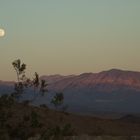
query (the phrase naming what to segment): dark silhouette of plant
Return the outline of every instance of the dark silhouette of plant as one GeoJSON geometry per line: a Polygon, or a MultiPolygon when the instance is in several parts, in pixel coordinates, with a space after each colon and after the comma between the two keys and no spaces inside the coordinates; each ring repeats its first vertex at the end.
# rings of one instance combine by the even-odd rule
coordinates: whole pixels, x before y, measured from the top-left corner
{"type": "Polygon", "coordinates": [[[35,128],[40,126],[39,119],[39,115],[34,111],[32,111],[31,114],[31,127],[35,128]]]}
{"type": "Polygon", "coordinates": [[[10,137],[8,133],[5,129],[1,130],[0,131],[0,140],[10,140],[10,137]]]}
{"type": "Polygon", "coordinates": [[[36,71],[34,75],[35,76],[33,80],[32,81],[30,80],[31,85],[35,88],[33,89],[39,90],[39,92],[43,94],[44,93],[48,92],[47,85],[48,87],[48,85],[45,80],[40,79],[38,74],[36,71]]]}
{"type": "Polygon", "coordinates": [[[12,128],[12,130],[10,130],[10,140],[27,140],[30,136],[30,132],[29,134],[30,128],[31,127],[26,126],[26,123],[24,122],[25,123],[21,122],[20,123],[19,122],[15,128],[12,128]]]}
{"type": "Polygon", "coordinates": [[[66,136],[70,136],[74,134],[75,134],[74,129],[73,130],[70,124],[64,124],[66,125],[59,127],[61,126],[56,125],[55,127],[52,127],[48,129],[43,133],[42,134],[39,140],[64,140],[65,135],[66,136]]]}
{"type": "Polygon", "coordinates": [[[46,109],[48,109],[48,106],[45,104],[40,104],[40,107],[46,109]]]}
{"type": "Polygon", "coordinates": [[[20,59],[16,59],[18,60],[15,60],[12,64],[15,70],[17,75],[17,79],[18,83],[22,80],[24,79],[25,75],[26,64],[23,63],[22,65],[20,59]]]}
{"type": "Polygon", "coordinates": [[[32,84],[33,82],[34,88],[38,88],[40,83],[39,78],[39,76],[36,71],[34,75],[35,75],[35,79],[34,77],[32,84]]]}
{"type": "Polygon", "coordinates": [[[0,128],[4,129],[5,128],[8,117],[7,116],[7,112],[3,109],[1,109],[0,112],[0,128]]]}
{"type": "MultiPolygon", "coordinates": [[[[28,106],[30,102],[35,100],[37,96],[41,94],[43,97],[44,93],[48,92],[47,87],[48,85],[45,80],[41,80],[37,72],[35,72],[34,77],[33,79],[28,78],[27,79],[25,69],[26,71],[26,64],[22,63],[21,63],[20,59],[16,60],[12,63],[12,64],[16,72],[17,78],[17,82],[16,82],[14,87],[15,91],[12,95],[4,95],[0,96],[0,140],[7,140],[14,139],[25,140],[35,135],[37,131],[35,130],[39,130],[39,132],[40,140],[50,140],[48,139],[55,140],[63,140],[63,136],[65,136],[73,134],[73,130],[72,130],[70,125],[68,124],[64,124],[60,119],[60,124],[55,126],[50,125],[50,129],[49,127],[46,132],[44,127],[46,126],[42,123],[42,117],[40,113],[40,111],[36,110],[31,107],[30,109],[32,109],[30,111],[22,114],[19,110],[28,108],[28,106]],[[29,88],[33,88],[31,89],[34,90],[35,95],[33,99],[34,100],[25,100],[21,102],[23,103],[16,102],[20,100],[18,100],[22,95],[25,91],[25,90],[29,88]],[[40,130],[41,130],[45,131],[44,133],[40,132],[40,130]]],[[[63,103],[64,98],[63,93],[56,93],[52,100],[52,105],[53,103],[56,108],[62,105],[63,103]]],[[[40,109],[42,110],[47,109],[47,105],[40,105],[40,109]]]]}
{"type": "Polygon", "coordinates": [[[36,71],[33,79],[27,78],[25,72],[26,68],[26,64],[22,63],[21,63],[20,59],[16,59],[18,60],[15,60],[12,64],[16,72],[17,78],[17,82],[16,82],[14,87],[15,91],[12,95],[13,97],[18,98],[21,96],[26,88],[33,88],[34,90],[35,95],[33,99],[30,101],[34,101],[37,97],[39,94],[40,92],[43,96],[44,94],[44,93],[48,92],[47,87],[48,85],[45,80],[41,80],[39,77],[38,73],[36,71]]]}
{"type": "Polygon", "coordinates": [[[23,92],[24,86],[23,82],[25,79],[26,78],[25,73],[26,65],[23,63],[22,65],[20,59],[16,59],[18,60],[15,60],[12,64],[16,72],[17,78],[17,82],[16,82],[14,87],[15,91],[12,95],[13,97],[18,98],[19,98],[20,94],[24,93],[23,92]]]}
{"type": "Polygon", "coordinates": [[[59,105],[60,107],[63,103],[64,97],[62,92],[59,93],[56,93],[56,94],[53,98],[51,102],[55,107],[57,109],[59,105]]]}
{"type": "Polygon", "coordinates": [[[10,112],[11,107],[14,103],[14,101],[12,97],[8,95],[2,95],[0,98],[0,139],[3,140],[7,140],[11,139],[9,137],[8,131],[9,133],[10,127],[10,123],[9,125],[8,121],[12,116],[13,115],[11,111],[10,112]]]}
{"type": "Polygon", "coordinates": [[[10,95],[5,94],[1,96],[0,99],[0,109],[5,108],[10,108],[11,106],[12,105],[13,105],[15,101],[14,100],[10,95]]]}
{"type": "Polygon", "coordinates": [[[48,92],[48,89],[46,88],[48,85],[45,80],[41,80],[40,87],[40,92],[43,93],[48,92]]]}

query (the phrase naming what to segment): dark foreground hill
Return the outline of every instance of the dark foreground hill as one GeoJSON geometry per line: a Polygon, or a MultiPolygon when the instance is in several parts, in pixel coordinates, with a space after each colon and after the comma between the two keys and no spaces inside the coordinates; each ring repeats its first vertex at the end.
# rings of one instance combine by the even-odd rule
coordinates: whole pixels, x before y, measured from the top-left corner
{"type": "Polygon", "coordinates": [[[140,135],[140,122],[140,118],[137,118],[137,122],[132,121],[135,117],[130,118],[130,116],[129,115],[130,122],[127,118],[129,117],[125,117],[121,119],[116,120],[106,119],[101,119],[93,117],[83,116],[76,115],[63,112],[56,111],[48,109],[46,106],[42,105],[41,107],[37,107],[31,106],[25,103],[18,103],[14,102],[10,99],[9,101],[9,98],[7,102],[7,100],[0,100],[0,139],[3,140],[27,140],[29,137],[38,136],[42,138],[39,140],[49,140],[50,135],[51,136],[53,135],[57,136],[55,140],[63,140],[61,136],[83,135],[96,136],[106,136],[104,135],[111,136],[136,136],[140,135]]]}

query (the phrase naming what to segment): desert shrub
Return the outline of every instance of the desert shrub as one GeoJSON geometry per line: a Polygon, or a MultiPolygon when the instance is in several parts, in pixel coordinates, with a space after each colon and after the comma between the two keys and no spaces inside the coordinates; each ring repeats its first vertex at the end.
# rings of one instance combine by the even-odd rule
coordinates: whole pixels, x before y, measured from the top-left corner
{"type": "Polygon", "coordinates": [[[13,105],[15,102],[14,98],[12,98],[12,96],[5,94],[3,94],[0,98],[0,109],[4,107],[5,108],[10,108],[12,104],[13,105]]]}
{"type": "Polygon", "coordinates": [[[7,126],[9,118],[11,118],[13,114],[12,113],[10,110],[12,104],[14,104],[14,102],[13,98],[12,98],[8,95],[2,95],[0,98],[0,130],[5,129],[6,129],[8,125],[7,126]]]}
{"type": "Polygon", "coordinates": [[[10,132],[10,138],[13,139],[23,140],[27,140],[30,136],[30,128],[26,126],[22,123],[19,123],[18,126],[11,131],[10,132]]]}
{"type": "Polygon", "coordinates": [[[3,129],[5,126],[5,124],[7,120],[7,115],[5,111],[3,110],[1,110],[0,115],[0,129],[3,129]]]}
{"type": "Polygon", "coordinates": [[[67,125],[66,123],[62,129],[63,135],[66,136],[70,136],[74,134],[74,132],[75,134],[74,129],[73,130],[71,124],[68,123],[67,125]]]}
{"type": "Polygon", "coordinates": [[[30,102],[29,100],[25,100],[21,103],[25,106],[27,106],[31,103],[30,102]]]}
{"type": "Polygon", "coordinates": [[[54,127],[52,127],[48,129],[44,132],[41,134],[40,140],[63,140],[65,136],[70,136],[74,134],[75,134],[74,129],[73,130],[70,124],[66,124],[63,126],[58,126],[58,125],[54,127]]]}
{"type": "Polygon", "coordinates": [[[48,106],[45,104],[41,104],[40,107],[43,108],[48,109],[48,106]]]}
{"type": "Polygon", "coordinates": [[[1,130],[0,128],[0,140],[10,140],[10,137],[7,131],[8,130],[3,129],[1,130]]]}
{"type": "Polygon", "coordinates": [[[26,64],[20,62],[22,61],[19,59],[18,59],[14,61],[13,62],[12,64],[15,70],[17,77],[17,82],[15,84],[14,88],[14,92],[12,93],[12,97],[16,99],[18,101],[21,96],[24,92],[26,88],[33,88],[34,90],[34,96],[32,100],[30,100],[30,102],[34,101],[38,97],[39,93],[42,95],[44,95],[44,93],[48,92],[47,85],[48,87],[48,85],[45,80],[41,80],[39,77],[38,73],[36,72],[35,72],[34,77],[35,78],[31,79],[26,76],[26,64]]]}
{"type": "Polygon", "coordinates": [[[56,94],[51,101],[51,102],[55,107],[56,109],[63,104],[64,97],[62,92],[58,93],[56,93],[56,94]]]}
{"type": "Polygon", "coordinates": [[[53,128],[52,127],[48,129],[41,135],[40,140],[63,140],[62,137],[61,130],[59,126],[57,126],[53,128]]]}
{"type": "Polygon", "coordinates": [[[24,115],[23,118],[24,123],[25,122],[30,121],[30,116],[28,115],[24,115]]]}
{"type": "Polygon", "coordinates": [[[39,115],[34,111],[32,111],[31,114],[31,121],[30,119],[31,123],[31,127],[36,128],[36,127],[40,127],[41,125],[39,121],[39,115]]]}
{"type": "MultiPolygon", "coordinates": [[[[30,87],[37,91],[36,94],[42,93],[41,95],[48,91],[46,87],[47,87],[46,81],[42,80],[40,80],[39,75],[35,72],[35,77],[31,80],[25,76],[26,65],[23,63],[22,65],[20,60],[18,59],[12,63],[17,75],[17,81],[14,86],[15,90],[11,95],[2,95],[0,98],[0,140],[8,140],[13,139],[26,140],[30,137],[34,135],[34,130],[38,130],[44,125],[40,123],[41,118],[40,115],[34,110],[30,112],[32,113],[27,114],[27,113],[21,116],[22,120],[17,121],[17,125],[16,123],[13,128],[12,125],[12,121],[17,118],[12,119],[15,116],[13,111],[11,107],[14,105],[14,107],[18,106],[19,99],[24,92],[26,88],[30,87]]],[[[73,134],[73,131],[70,124],[65,124],[67,125],[59,126],[51,127],[41,134],[41,139],[39,140],[48,140],[52,138],[51,140],[63,140],[63,136],[65,136],[73,134]]],[[[64,98],[63,93],[56,93],[56,94],[52,100],[52,103],[56,108],[62,105],[63,103],[64,98]]],[[[29,100],[23,101],[19,104],[24,105],[29,105],[30,102],[35,100],[37,96],[34,97],[33,100],[29,100]]],[[[46,109],[48,109],[48,107],[44,104],[39,106],[46,109]]],[[[18,118],[21,115],[17,115],[18,118]]]]}

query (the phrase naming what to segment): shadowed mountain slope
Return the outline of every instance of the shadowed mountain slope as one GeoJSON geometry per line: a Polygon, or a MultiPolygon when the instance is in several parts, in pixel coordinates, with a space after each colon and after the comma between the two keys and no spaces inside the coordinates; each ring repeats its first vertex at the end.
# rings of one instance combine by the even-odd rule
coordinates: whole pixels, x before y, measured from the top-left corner
{"type": "MultiPolygon", "coordinates": [[[[78,112],[84,114],[92,114],[95,112],[111,112],[136,113],[140,113],[140,107],[139,109],[140,103],[140,72],[127,71],[115,69],[112,69],[107,71],[103,71],[99,73],[85,73],[78,75],[73,75],[67,76],[57,75],[43,76],[40,78],[47,80],[49,85],[48,87],[49,91],[49,93],[42,98],[43,97],[38,97],[38,98],[35,102],[35,104],[40,104],[47,103],[51,108],[51,104],[49,104],[50,100],[54,96],[55,92],[63,92],[64,94],[64,104],[68,106],[68,111],[73,112],[78,112]]],[[[2,89],[6,90],[9,88],[9,84],[5,82],[0,82],[0,89],[1,93],[3,91],[2,89]]],[[[23,97],[27,99],[29,98],[29,94],[27,94],[23,97]]]]}

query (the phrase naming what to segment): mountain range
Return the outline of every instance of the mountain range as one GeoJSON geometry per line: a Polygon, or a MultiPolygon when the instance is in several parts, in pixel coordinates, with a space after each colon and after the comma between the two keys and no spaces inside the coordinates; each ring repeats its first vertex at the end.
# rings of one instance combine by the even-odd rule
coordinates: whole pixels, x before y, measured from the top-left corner
{"type": "Polygon", "coordinates": [[[76,75],[64,76],[60,75],[42,76],[41,78],[46,80],[50,84],[53,89],[55,89],[63,91],[70,89],[76,89],[80,90],[81,89],[86,88],[86,92],[88,90],[93,90],[89,92],[91,92],[96,91],[94,90],[106,92],[110,92],[122,89],[137,90],[139,91],[140,89],[140,72],[124,71],[115,69],[111,69],[111,70],[98,73],[85,73],[78,75],[76,75]]]}
{"type": "MultiPolygon", "coordinates": [[[[70,75],[66,76],[58,75],[45,75],[40,77],[41,79],[45,79],[48,83],[48,85],[49,93],[43,97],[40,96],[35,102],[35,104],[42,104],[46,103],[51,106],[49,103],[51,99],[56,92],[63,92],[64,96],[64,104],[68,106],[68,111],[73,112],[77,112],[87,114],[92,114],[95,112],[108,112],[129,113],[140,113],[140,107],[139,109],[140,103],[140,72],[128,71],[116,69],[111,69],[111,70],[99,72],[100,73],[85,73],[78,75],[70,75]]],[[[13,82],[6,82],[0,81],[0,92],[9,92],[13,82]]]]}

